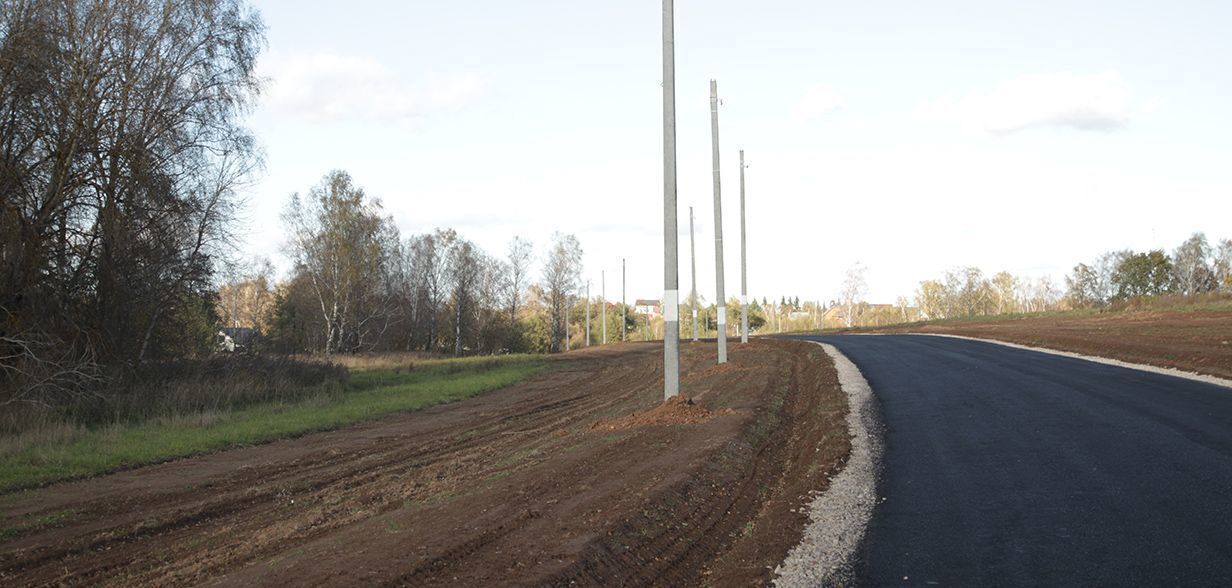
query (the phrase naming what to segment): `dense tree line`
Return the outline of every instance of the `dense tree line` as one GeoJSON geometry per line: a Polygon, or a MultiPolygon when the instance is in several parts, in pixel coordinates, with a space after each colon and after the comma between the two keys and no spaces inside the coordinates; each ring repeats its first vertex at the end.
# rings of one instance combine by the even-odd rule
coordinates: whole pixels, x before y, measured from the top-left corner
{"type": "Polygon", "coordinates": [[[237,0],[75,2],[0,0],[0,389],[0,403],[37,398],[46,401],[100,376],[101,366],[123,366],[208,348],[214,324],[213,271],[223,250],[236,204],[236,193],[259,162],[252,138],[239,121],[259,90],[254,63],[264,41],[260,17],[237,0]]]}
{"type": "Polygon", "coordinates": [[[942,279],[922,281],[914,296],[923,318],[937,319],[1081,308],[1096,308],[1131,299],[1167,295],[1191,296],[1214,292],[1232,292],[1232,240],[1226,239],[1211,247],[1203,233],[1195,233],[1169,254],[1161,250],[1140,252],[1122,250],[1105,253],[1090,263],[1079,263],[1065,278],[1063,291],[1046,276],[1033,279],[1020,278],[1003,271],[988,279],[976,266],[948,271],[942,279]]]}
{"type": "MultiPolygon", "coordinates": [[[[267,334],[271,345],[285,351],[303,351],[329,354],[375,351],[423,351],[462,354],[563,350],[567,309],[576,298],[581,270],[582,248],[574,235],[556,235],[544,260],[542,280],[531,284],[532,243],[515,237],[503,259],[491,255],[450,228],[403,238],[378,199],[370,198],[344,171],[333,171],[305,195],[293,194],[283,217],[288,231],[287,255],[295,263],[290,277],[272,289],[267,334]]],[[[224,287],[224,291],[253,283],[248,279],[224,287]]],[[[258,327],[262,321],[254,320],[244,326],[258,327]]]]}
{"type": "Polygon", "coordinates": [[[1061,293],[1048,276],[1035,278],[1019,277],[1003,271],[989,278],[978,267],[965,267],[949,271],[941,279],[922,281],[915,294],[915,301],[922,318],[937,319],[1029,312],[1040,312],[1057,309],[1062,301],[1061,293]]]}
{"type": "Polygon", "coordinates": [[[1142,252],[1124,250],[1105,253],[1090,264],[1079,263],[1066,278],[1066,299],[1073,308],[1101,307],[1114,302],[1128,299],[1172,294],[1190,296],[1217,291],[1232,292],[1232,240],[1224,239],[1212,248],[1203,233],[1195,233],[1176,248],[1170,256],[1162,250],[1142,252]]]}

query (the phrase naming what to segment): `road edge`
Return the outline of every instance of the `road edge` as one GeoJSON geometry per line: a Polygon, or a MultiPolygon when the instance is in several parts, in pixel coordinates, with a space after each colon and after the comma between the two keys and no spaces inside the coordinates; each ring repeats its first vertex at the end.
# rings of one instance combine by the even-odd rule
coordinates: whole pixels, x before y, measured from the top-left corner
{"type": "Polygon", "coordinates": [[[944,337],[984,342],[1014,348],[1089,361],[1102,364],[1171,376],[1194,381],[1202,382],[1232,389],[1232,380],[1209,375],[1172,368],[1128,362],[1107,357],[1087,355],[1044,347],[1038,347],[1008,342],[1000,340],[941,333],[905,333],[912,336],[923,336],[944,337]]]}
{"type": "Polygon", "coordinates": [[[851,439],[850,456],[842,471],[832,478],[829,486],[824,492],[814,492],[815,497],[807,507],[809,518],[800,543],[790,551],[784,561],[775,570],[774,585],[779,587],[822,586],[849,584],[854,581],[855,556],[862,542],[877,503],[876,480],[881,467],[884,446],[881,423],[871,388],[857,366],[832,344],[810,341],[821,346],[832,360],[838,375],[840,385],[848,400],[847,422],[851,439]]]}

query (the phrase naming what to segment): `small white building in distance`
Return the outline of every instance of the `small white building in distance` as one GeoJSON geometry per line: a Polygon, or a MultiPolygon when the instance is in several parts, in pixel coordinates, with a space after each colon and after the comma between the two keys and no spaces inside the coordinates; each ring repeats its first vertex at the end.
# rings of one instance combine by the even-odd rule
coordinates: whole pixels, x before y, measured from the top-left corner
{"type": "Polygon", "coordinates": [[[644,314],[651,318],[656,318],[662,315],[662,308],[661,301],[656,299],[639,299],[635,301],[635,312],[639,314],[644,314]]]}

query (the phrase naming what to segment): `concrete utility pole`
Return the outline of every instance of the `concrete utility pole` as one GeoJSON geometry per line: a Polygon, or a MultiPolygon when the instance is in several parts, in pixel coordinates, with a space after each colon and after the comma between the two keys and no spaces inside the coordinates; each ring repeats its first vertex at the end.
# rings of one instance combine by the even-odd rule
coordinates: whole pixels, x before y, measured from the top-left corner
{"type": "Polygon", "coordinates": [[[602,318],[602,338],[601,345],[606,345],[607,341],[607,316],[606,293],[605,270],[601,270],[601,296],[602,318]]]}
{"type": "Polygon", "coordinates": [[[740,166],[740,210],[741,244],[741,344],[747,344],[749,335],[748,318],[747,275],[747,245],[745,207],[745,175],[744,150],[739,150],[740,166]]]}
{"type": "Polygon", "coordinates": [[[690,206],[689,210],[690,214],[690,239],[691,261],[691,289],[690,304],[692,312],[692,342],[698,342],[698,329],[697,322],[698,318],[697,303],[697,287],[694,227],[693,207],[690,206]]]}
{"type": "Polygon", "coordinates": [[[569,314],[570,308],[570,296],[566,294],[564,319],[565,327],[564,341],[565,345],[565,352],[570,350],[569,314]]]}
{"type": "Polygon", "coordinates": [[[714,201],[716,276],[718,361],[720,365],[727,362],[725,293],[724,284],[724,270],[722,224],[720,168],[717,82],[711,79],[710,84],[713,183],[714,201]]]}
{"type": "Polygon", "coordinates": [[[664,320],[664,398],[668,399],[679,394],[678,258],[677,239],[676,137],[674,75],[674,9],[673,0],[663,0],[663,86],[664,170],[664,320]]]}
{"type": "Polygon", "coordinates": [[[590,282],[587,280],[586,291],[586,303],[585,326],[585,346],[589,347],[591,342],[590,331],[590,319],[591,309],[589,295],[589,290],[590,282]]]}
{"type": "Polygon", "coordinates": [[[625,343],[627,332],[627,321],[626,314],[627,310],[626,297],[626,262],[624,258],[622,258],[622,274],[621,319],[621,341],[625,343]]]}

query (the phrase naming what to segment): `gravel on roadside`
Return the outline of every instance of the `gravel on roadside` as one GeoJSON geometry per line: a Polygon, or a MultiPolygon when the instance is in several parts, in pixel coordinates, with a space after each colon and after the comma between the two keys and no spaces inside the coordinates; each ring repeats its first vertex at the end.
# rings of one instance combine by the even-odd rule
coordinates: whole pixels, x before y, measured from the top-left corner
{"type": "Polygon", "coordinates": [[[852,439],[850,457],[843,470],[832,479],[829,488],[816,496],[808,507],[809,521],[799,545],[792,549],[783,563],[776,568],[775,586],[783,587],[851,585],[854,581],[855,555],[861,543],[877,502],[876,482],[883,454],[883,435],[871,388],[857,367],[833,345],[819,343],[834,362],[841,386],[849,399],[847,422],[852,439]]]}

